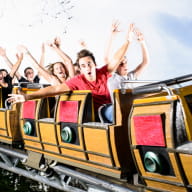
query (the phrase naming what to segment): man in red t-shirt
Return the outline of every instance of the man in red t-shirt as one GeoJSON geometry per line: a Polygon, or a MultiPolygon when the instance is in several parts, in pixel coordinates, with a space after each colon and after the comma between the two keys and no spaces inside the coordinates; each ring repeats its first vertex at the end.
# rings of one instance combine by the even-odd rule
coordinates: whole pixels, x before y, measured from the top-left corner
{"type": "Polygon", "coordinates": [[[9,102],[16,103],[34,99],[42,98],[42,97],[58,95],[64,93],[65,91],[76,90],[92,90],[95,111],[103,104],[111,102],[110,95],[107,86],[107,81],[111,73],[115,71],[126,53],[131,40],[132,34],[134,29],[133,24],[131,24],[128,31],[126,39],[122,46],[117,50],[112,59],[108,61],[106,65],[99,69],[96,69],[96,64],[95,59],[92,53],[87,50],[81,50],[78,54],[77,62],[79,65],[81,72],[81,74],[75,77],[64,83],[54,86],[50,86],[39,90],[30,94],[21,94],[23,95],[15,94],[10,94],[9,102]]]}
{"type": "Polygon", "coordinates": [[[78,64],[81,70],[81,74],[67,81],[66,83],[70,90],[91,90],[93,98],[95,113],[97,116],[97,111],[99,107],[100,106],[105,103],[111,103],[110,95],[107,86],[107,81],[108,79],[111,75],[108,70],[107,65],[106,65],[99,69],[96,69],[96,65],[94,56],[93,55],[90,51],[83,49],[85,50],[81,50],[78,54],[78,58],[76,63],[78,64]]]}

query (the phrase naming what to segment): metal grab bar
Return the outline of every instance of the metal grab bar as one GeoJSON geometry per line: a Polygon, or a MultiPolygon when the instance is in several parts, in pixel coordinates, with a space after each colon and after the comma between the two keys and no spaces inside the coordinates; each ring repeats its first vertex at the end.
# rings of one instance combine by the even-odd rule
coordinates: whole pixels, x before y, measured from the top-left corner
{"type": "Polygon", "coordinates": [[[18,85],[18,87],[23,88],[21,87],[32,88],[43,88],[43,85],[38,83],[24,82],[19,82],[18,85]]]}
{"type": "Polygon", "coordinates": [[[166,90],[167,91],[169,95],[173,95],[173,94],[170,88],[167,87],[173,85],[174,85],[190,81],[192,81],[192,74],[188,74],[190,75],[186,75],[175,78],[170,79],[162,81],[142,80],[130,80],[122,81],[121,84],[122,86],[121,91],[123,95],[125,92],[125,87],[124,89],[123,84],[128,83],[150,83],[150,84],[145,85],[134,88],[133,89],[132,93],[135,95],[149,93],[153,93],[158,92],[164,90],[166,90]],[[150,82],[154,82],[152,83],[150,82]]]}
{"type": "Polygon", "coordinates": [[[128,83],[154,83],[155,81],[155,83],[160,81],[156,80],[124,80],[120,83],[124,84],[125,82],[125,84],[128,83]]]}
{"type": "Polygon", "coordinates": [[[12,103],[9,103],[8,101],[8,97],[5,101],[5,109],[7,110],[11,110],[12,108],[12,103]]]}
{"type": "Polygon", "coordinates": [[[132,91],[133,96],[134,95],[145,94],[152,93],[156,93],[164,90],[167,91],[168,95],[171,96],[173,95],[173,93],[170,88],[169,88],[164,84],[158,84],[160,85],[155,85],[151,86],[153,85],[148,85],[134,88],[132,91]]]}
{"type": "Polygon", "coordinates": [[[44,84],[38,83],[24,82],[19,82],[18,85],[14,86],[17,87],[20,89],[22,88],[37,89],[43,88],[49,86],[51,85],[49,84],[44,84]]]}
{"type": "MultiPolygon", "coordinates": [[[[121,88],[121,93],[124,94],[126,93],[127,86],[126,88],[125,84],[134,84],[132,83],[136,84],[135,83],[139,84],[139,83],[143,84],[150,83],[159,82],[156,80],[125,80],[121,81],[121,86],[120,84],[121,88]]],[[[131,86],[130,88],[132,88],[131,86]]]]}

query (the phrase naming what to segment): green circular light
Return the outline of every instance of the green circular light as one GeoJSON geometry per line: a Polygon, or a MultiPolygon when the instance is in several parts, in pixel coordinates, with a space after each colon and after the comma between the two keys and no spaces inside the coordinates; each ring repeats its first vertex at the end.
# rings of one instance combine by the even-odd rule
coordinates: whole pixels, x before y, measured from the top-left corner
{"type": "Polygon", "coordinates": [[[156,153],[149,151],[145,154],[144,159],[144,164],[147,171],[155,173],[156,172],[161,172],[161,167],[162,169],[161,163],[159,157],[156,153]]]}
{"type": "Polygon", "coordinates": [[[62,128],[61,132],[61,136],[63,141],[69,143],[72,141],[73,137],[72,131],[70,127],[66,126],[67,127],[62,128]]]}
{"type": "Polygon", "coordinates": [[[32,131],[32,124],[28,121],[26,121],[23,127],[24,133],[27,135],[31,135],[32,131]]]}

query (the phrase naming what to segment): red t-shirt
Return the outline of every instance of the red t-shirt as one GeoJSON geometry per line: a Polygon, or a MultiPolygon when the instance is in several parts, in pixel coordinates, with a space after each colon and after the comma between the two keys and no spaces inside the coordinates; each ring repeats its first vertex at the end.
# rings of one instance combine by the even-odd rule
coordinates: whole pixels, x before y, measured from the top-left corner
{"type": "Polygon", "coordinates": [[[107,81],[110,76],[111,76],[107,69],[107,67],[106,65],[99,69],[96,69],[96,81],[93,81],[91,82],[86,79],[83,74],[81,74],[67,81],[66,83],[71,90],[91,90],[92,92],[93,99],[95,112],[97,112],[98,108],[103,104],[107,103],[111,103],[111,100],[107,85],[107,81]]]}

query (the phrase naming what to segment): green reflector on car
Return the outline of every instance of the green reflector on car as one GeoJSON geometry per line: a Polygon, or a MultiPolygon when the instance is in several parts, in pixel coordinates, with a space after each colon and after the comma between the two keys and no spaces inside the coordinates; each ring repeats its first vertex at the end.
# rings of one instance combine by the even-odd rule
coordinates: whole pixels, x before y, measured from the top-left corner
{"type": "Polygon", "coordinates": [[[158,154],[157,154],[153,152],[149,151],[145,154],[144,159],[144,165],[147,171],[155,173],[155,172],[159,172],[160,174],[162,167],[161,162],[159,157],[158,154]]]}
{"type": "Polygon", "coordinates": [[[69,143],[72,141],[73,137],[72,131],[70,127],[67,126],[63,128],[62,127],[61,134],[62,141],[69,143]]]}
{"type": "Polygon", "coordinates": [[[23,127],[24,133],[27,135],[31,135],[32,131],[32,124],[28,121],[26,121],[23,127]]]}

